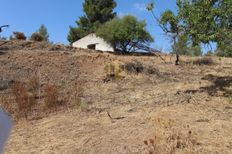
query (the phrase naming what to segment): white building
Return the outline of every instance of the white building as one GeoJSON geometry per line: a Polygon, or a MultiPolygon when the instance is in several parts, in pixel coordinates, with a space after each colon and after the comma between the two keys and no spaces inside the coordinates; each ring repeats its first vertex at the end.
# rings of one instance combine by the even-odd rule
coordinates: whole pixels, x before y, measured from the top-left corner
{"type": "Polygon", "coordinates": [[[103,39],[99,37],[95,36],[97,35],[93,33],[91,34],[90,34],[73,43],[72,46],[75,47],[79,48],[90,49],[104,51],[109,51],[113,52],[114,50],[112,46],[103,39]]]}

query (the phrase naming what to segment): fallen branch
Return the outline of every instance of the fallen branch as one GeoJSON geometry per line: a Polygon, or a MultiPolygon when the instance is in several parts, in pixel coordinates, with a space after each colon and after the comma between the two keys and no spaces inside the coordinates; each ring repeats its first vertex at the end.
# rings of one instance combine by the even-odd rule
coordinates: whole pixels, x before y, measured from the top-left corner
{"type": "Polygon", "coordinates": [[[109,112],[107,110],[107,115],[108,115],[110,119],[114,120],[118,120],[126,118],[127,117],[115,117],[115,118],[111,116],[109,112]]]}

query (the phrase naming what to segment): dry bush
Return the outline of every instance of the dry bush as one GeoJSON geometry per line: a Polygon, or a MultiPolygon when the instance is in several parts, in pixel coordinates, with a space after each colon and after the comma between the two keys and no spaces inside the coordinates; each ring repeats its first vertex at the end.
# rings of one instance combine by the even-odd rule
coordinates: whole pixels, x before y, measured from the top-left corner
{"type": "Polygon", "coordinates": [[[19,40],[26,40],[26,37],[24,33],[22,32],[13,32],[14,36],[14,39],[19,40]]]}
{"type": "Polygon", "coordinates": [[[25,116],[23,117],[27,118],[28,114],[31,110],[32,106],[35,105],[36,102],[35,97],[32,93],[28,91],[26,85],[21,82],[16,82],[11,88],[13,95],[15,99],[15,103],[17,104],[18,116],[25,116]]]}
{"type": "Polygon", "coordinates": [[[34,96],[36,96],[39,90],[40,86],[39,78],[36,76],[35,76],[31,78],[27,83],[28,90],[34,94],[34,96]]]}
{"type": "Polygon", "coordinates": [[[2,109],[3,109],[8,113],[9,113],[13,116],[14,116],[16,111],[15,106],[15,105],[12,101],[12,100],[9,95],[3,94],[4,95],[0,95],[0,102],[1,104],[0,105],[2,109]]]}
{"type": "Polygon", "coordinates": [[[30,38],[30,40],[35,41],[36,41],[40,42],[44,40],[43,36],[39,33],[37,32],[36,32],[32,34],[30,38]]]}
{"type": "Polygon", "coordinates": [[[106,65],[104,69],[106,74],[106,78],[104,80],[105,82],[113,80],[119,80],[123,78],[124,77],[123,72],[123,66],[121,62],[116,61],[111,63],[110,63],[106,65]]]}
{"type": "Polygon", "coordinates": [[[193,64],[198,65],[213,65],[214,63],[213,58],[208,56],[205,56],[205,57],[197,59],[198,60],[193,61],[193,64]]]}
{"type": "Polygon", "coordinates": [[[45,104],[45,108],[49,109],[54,108],[56,108],[59,104],[60,106],[60,102],[58,98],[59,96],[59,91],[57,86],[53,85],[46,85],[44,89],[44,94],[45,98],[44,102],[45,104]]]}
{"type": "Polygon", "coordinates": [[[157,127],[155,135],[147,140],[143,141],[147,149],[150,154],[161,153],[176,153],[181,152],[185,153],[186,152],[191,152],[189,153],[195,152],[198,150],[197,148],[200,144],[197,140],[194,133],[188,128],[190,126],[185,126],[187,127],[183,129],[186,131],[180,131],[180,125],[176,124],[174,120],[161,118],[156,119],[156,125],[157,127]]]}
{"type": "Polygon", "coordinates": [[[124,64],[126,65],[123,66],[126,71],[130,73],[136,73],[134,74],[142,73],[144,70],[144,68],[141,62],[135,60],[134,62],[129,62],[124,64]]]}

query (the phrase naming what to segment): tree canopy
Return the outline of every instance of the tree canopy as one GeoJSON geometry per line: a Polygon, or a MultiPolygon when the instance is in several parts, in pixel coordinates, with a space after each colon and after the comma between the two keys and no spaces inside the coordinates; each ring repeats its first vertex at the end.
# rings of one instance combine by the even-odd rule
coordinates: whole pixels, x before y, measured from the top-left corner
{"type": "Polygon", "coordinates": [[[70,43],[72,43],[87,35],[96,31],[100,25],[116,17],[116,13],[112,11],[116,6],[116,2],[113,0],[85,0],[85,3],[84,1],[83,6],[84,16],[79,17],[79,19],[80,20],[76,21],[77,27],[74,27],[70,26],[70,28],[69,33],[67,38],[70,43]]]}
{"type": "Polygon", "coordinates": [[[39,29],[38,31],[38,35],[39,34],[42,36],[43,40],[43,41],[47,41],[48,43],[49,39],[49,35],[46,27],[44,27],[46,26],[42,24],[39,29]]]}
{"type": "Polygon", "coordinates": [[[137,17],[131,16],[125,16],[122,18],[116,18],[106,23],[98,29],[97,34],[99,36],[103,38],[109,43],[117,50],[124,52],[129,52],[138,50],[140,44],[148,44],[153,41],[153,39],[149,33],[145,30],[146,25],[145,21],[138,21],[137,17]]]}
{"type": "MultiPolygon", "coordinates": [[[[225,56],[232,56],[232,0],[177,0],[178,11],[176,16],[172,11],[167,10],[162,14],[159,23],[165,28],[169,27],[170,32],[178,32],[178,27],[182,26],[182,31],[181,35],[185,35],[191,43],[192,48],[201,44],[209,44],[213,42],[217,44],[217,49],[218,55],[225,56]]],[[[177,38],[177,41],[180,40],[180,34],[177,38]]],[[[162,29],[165,31],[166,29],[162,29]]]]}

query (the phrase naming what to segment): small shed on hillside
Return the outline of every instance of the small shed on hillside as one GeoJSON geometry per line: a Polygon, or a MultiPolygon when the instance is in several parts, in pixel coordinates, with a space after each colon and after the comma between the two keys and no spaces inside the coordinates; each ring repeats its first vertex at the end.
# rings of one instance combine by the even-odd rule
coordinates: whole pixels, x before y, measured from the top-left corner
{"type": "Polygon", "coordinates": [[[114,48],[102,38],[96,36],[96,34],[92,33],[88,35],[73,43],[72,46],[75,47],[79,48],[90,49],[104,51],[109,51],[113,52],[114,50],[114,48]]]}

